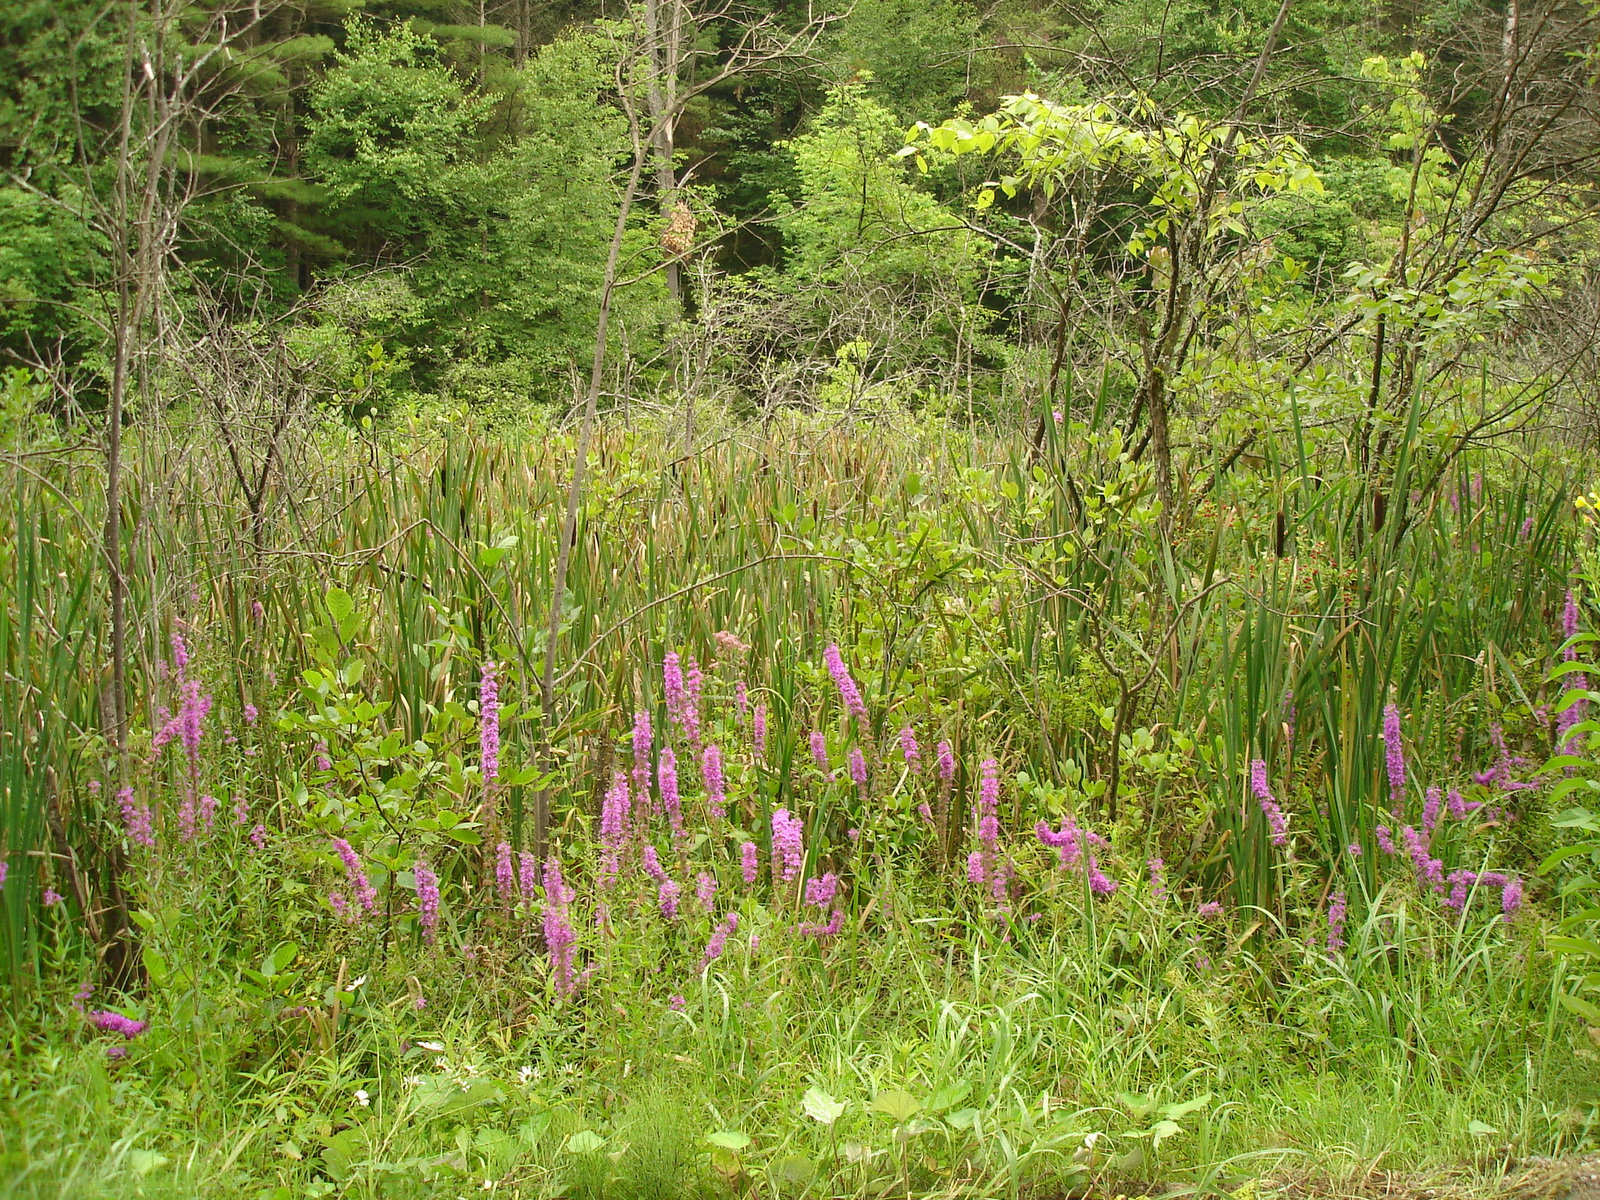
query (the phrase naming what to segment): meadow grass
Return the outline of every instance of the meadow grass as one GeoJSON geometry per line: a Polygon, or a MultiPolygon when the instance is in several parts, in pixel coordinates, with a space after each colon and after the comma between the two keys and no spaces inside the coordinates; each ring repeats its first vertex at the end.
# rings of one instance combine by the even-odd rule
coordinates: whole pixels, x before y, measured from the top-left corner
{"type": "Polygon", "coordinates": [[[1554,999],[1569,983],[1543,938],[1561,903],[1532,873],[1552,842],[1543,790],[1526,784],[1555,739],[1548,686],[1579,537],[1564,476],[1486,460],[1373,527],[1370,493],[1329,448],[1270,447],[1263,467],[1198,486],[1169,539],[1144,470],[1104,438],[1055,430],[1036,462],[1023,439],[907,418],[867,427],[797,417],[726,429],[687,459],[644,423],[602,431],[559,628],[551,720],[537,689],[571,441],[562,432],[322,437],[276,505],[269,543],[253,543],[215,463],[154,436],[139,443],[128,502],[138,725],[126,765],[98,735],[104,688],[92,477],[70,454],[10,466],[0,625],[9,1007],[0,1175],[15,1195],[912,1195],[1020,1196],[1153,1179],[1207,1192],[1275,1172],[1503,1165],[1592,1144],[1597,1120],[1594,1044],[1554,999]],[[119,995],[90,960],[112,880],[127,892],[144,979],[119,995]],[[547,863],[521,861],[539,794],[572,903],[552,905],[547,863]],[[674,696],[668,654],[704,669],[693,734],[674,696]],[[484,770],[484,663],[499,682],[498,774],[484,770]],[[155,823],[154,848],[133,839],[116,795],[125,783],[155,823]],[[799,821],[799,859],[791,877],[773,833],[779,810],[799,821]],[[675,836],[660,765],[675,748],[684,834],[675,836]],[[1424,825],[1432,787],[1462,790],[1463,814],[1424,825]],[[108,1006],[149,1026],[127,1041],[86,1020],[108,1006]],[[1383,727],[1390,704],[1403,718],[1399,787],[1383,727]],[[1254,764],[1289,824],[1281,845],[1252,777],[1254,764]],[[861,698],[859,715],[824,659],[834,643],[861,698]],[[1426,877],[1433,864],[1472,892],[1454,906],[1426,877]],[[372,890],[371,911],[331,839],[344,838],[372,890]],[[1428,830],[1421,860],[1400,845],[1402,827],[1428,830]],[[652,727],[642,764],[630,732],[642,712],[652,727]],[[702,756],[721,749],[721,802],[702,756]],[[831,898],[809,903],[807,884],[833,876],[831,898]],[[190,753],[182,718],[205,698],[190,753]],[[553,953],[570,925],[572,978],[553,953]]]}

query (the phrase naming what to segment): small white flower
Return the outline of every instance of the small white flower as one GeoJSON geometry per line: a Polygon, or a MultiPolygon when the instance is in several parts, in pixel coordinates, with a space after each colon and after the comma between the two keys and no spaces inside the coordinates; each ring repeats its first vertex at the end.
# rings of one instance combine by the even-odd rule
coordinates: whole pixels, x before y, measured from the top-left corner
{"type": "Polygon", "coordinates": [[[356,1100],[359,1105],[364,1108],[369,1106],[370,1100],[369,1093],[364,1089],[358,1089],[354,1094],[356,1100]]]}
{"type": "Polygon", "coordinates": [[[445,1048],[442,1043],[434,1041],[419,1041],[417,1044],[420,1048],[438,1053],[443,1052],[445,1048]]]}
{"type": "Polygon", "coordinates": [[[520,1083],[527,1085],[533,1076],[533,1068],[529,1065],[525,1064],[518,1069],[517,1073],[520,1083]]]}
{"type": "Polygon", "coordinates": [[[347,984],[345,990],[348,992],[353,992],[363,986],[367,981],[367,976],[362,976],[347,984]]]}

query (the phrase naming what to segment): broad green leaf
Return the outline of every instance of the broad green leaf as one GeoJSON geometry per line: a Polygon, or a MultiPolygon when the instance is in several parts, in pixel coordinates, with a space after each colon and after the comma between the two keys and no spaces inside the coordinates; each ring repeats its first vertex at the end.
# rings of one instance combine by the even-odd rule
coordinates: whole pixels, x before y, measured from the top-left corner
{"type": "Polygon", "coordinates": [[[705,1140],[712,1145],[736,1152],[744,1150],[751,1145],[752,1139],[745,1133],[738,1131],[718,1131],[707,1135],[705,1140]]]}
{"type": "Polygon", "coordinates": [[[813,1086],[805,1094],[802,1100],[802,1108],[806,1115],[822,1124],[830,1126],[846,1111],[848,1102],[836,1100],[828,1093],[819,1087],[813,1086]]]}
{"type": "Polygon", "coordinates": [[[879,1092],[875,1097],[871,1106],[872,1111],[886,1115],[902,1125],[921,1111],[921,1105],[909,1092],[899,1088],[891,1088],[879,1092]]]}

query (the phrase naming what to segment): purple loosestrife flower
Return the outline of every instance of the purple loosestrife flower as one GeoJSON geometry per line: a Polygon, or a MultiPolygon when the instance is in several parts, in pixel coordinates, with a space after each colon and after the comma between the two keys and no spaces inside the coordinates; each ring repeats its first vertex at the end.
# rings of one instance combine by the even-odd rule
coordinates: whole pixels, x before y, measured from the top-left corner
{"type": "Polygon", "coordinates": [[[1522,880],[1517,877],[1510,877],[1503,886],[1501,896],[1502,912],[1507,920],[1514,916],[1521,907],[1524,899],[1524,886],[1522,880]]]}
{"type": "Polygon", "coordinates": [[[63,899],[62,895],[47,885],[42,892],[42,901],[45,907],[54,907],[62,903],[63,899]]]}
{"type": "Polygon", "coordinates": [[[131,786],[125,786],[118,792],[118,801],[126,833],[130,840],[136,844],[148,848],[153,848],[155,844],[152,813],[148,805],[135,801],[134,790],[131,786]]]}
{"type": "Polygon", "coordinates": [[[267,839],[267,830],[263,824],[256,823],[250,833],[249,838],[256,851],[259,852],[264,849],[267,839]]]}
{"type": "Polygon", "coordinates": [[[1442,861],[1429,856],[1427,840],[1408,824],[1400,829],[1401,837],[1405,844],[1420,886],[1442,893],[1445,887],[1442,861]]]}
{"type": "Polygon", "coordinates": [[[236,795],[233,810],[233,825],[238,826],[243,826],[249,823],[249,808],[245,796],[241,793],[236,795]]]}
{"type": "Polygon", "coordinates": [[[1338,891],[1332,896],[1326,915],[1327,922],[1326,949],[1331,952],[1335,952],[1346,946],[1344,932],[1347,914],[1347,900],[1344,891],[1338,891]]]}
{"type": "Polygon", "coordinates": [[[6,859],[0,858],[0,887],[3,887],[8,874],[8,865],[6,859]]]}
{"type": "Polygon", "coordinates": [[[829,921],[823,924],[802,923],[799,928],[800,934],[821,940],[837,935],[842,927],[844,916],[843,910],[837,908],[832,911],[829,921]]]}
{"type": "Polygon", "coordinates": [[[774,810],[771,819],[771,848],[774,865],[774,873],[780,882],[791,882],[800,870],[803,850],[803,829],[798,819],[791,817],[786,807],[774,810]]]}
{"type": "Polygon", "coordinates": [[[1387,774],[1390,786],[1391,799],[1397,803],[1403,798],[1406,776],[1406,765],[1399,710],[1397,704],[1391,703],[1385,707],[1382,737],[1385,745],[1387,774]]]}
{"type": "Polygon", "coordinates": [[[1220,902],[1214,901],[1208,901],[1199,906],[1197,913],[1200,918],[1208,920],[1220,917],[1224,911],[1220,902]]]}
{"type": "Polygon", "coordinates": [[[603,801],[599,832],[600,842],[600,864],[596,881],[601,889],[609,889],[616,881],[627,834],[630,803],[627,775],[617,770],[603,801]]]}
{"type": "Polygon", "coordinates": [[[544,871],[544,905],[543,930],[558,993],[566,998],[572,996],[576,989],[573,965],[576,938],[569,916],[569,907],[576,894],[564,883],[559,861],[553,856],[546,860],[544,871]]]}
{"type": "Polygon", "coordinates": [[[193,796],[186,793],[180,805],[178,817],[181,841],[190,842],[195,838],[197,831],[195,801],[193,796]]]}
{"type": "Polygon", "coordinates": [[[669,878],[661,883],[658,890],[658,906],[664,918],[668,920],[676,920],[681,896],[681,886],[669,878]]]}
{"type": "Polygon", "coordinates": [[[708,912],[711,910],[717,889],[717,880],[713,874],[703,871],[698,874],[696,882],[696,898],[701,908],[708,912]]]}
{"type": "Polygon", "coordinates": [[[120,1013],[108,1010],[104,1010],[88,1014],[88,1020],[100,1031],[120,1034],[124,1039],[132,1040],[147,1029],[147,1022],[131,1019],[120,1013]]]}
{"type": "Polygon", "coordinates": [[[1469,813],[1481,807],[1481,802],[1466,802],[1459,790],[1451,789],[1447,795],[1447,808],[1452,818],[1458,821],[1465,820],[1469,813]]]}
{"type": "Polygon", "coordinates": [[[768,713],[767,707],[763,704],[756,707],[754,712],[752,728],[752,738],[755,758],[759,759],[764,758],[766,749],[768,713]]]}
{"type": "Polygon", "coordinates": [[[670,746],[663,746],[657,768],[657,782],[673,839],[676,843],[680,843],[688,836],[683,826],[676,757],[670,746]]]}
{"type": "Polygon", "coordinates": [[[517,896],[517,887],[512,848],[509,842],[502,841],[497,844],[495,873],[496,889],[500,899],[508,908],[515,903],[517,896]]]}
{"type": "Polygon", "coordinates": [[[486,793],[493,794],[499,778],[500,730],[497,664],[492,661],[485,661],[482,666],[479,693],[480,768],[486,793]]]}
{"type": "Polygon", "coordinates": [[[837,643],[830,643],[824,654],[825,664],[840,694],[841,700],[849,714],[865,728],[868,723],[867,709],[858,687],[845,664],[837,643]]]}
{"type": "Polygon", "coordinates": [[[1270,833],[1270,840],[1273,845],[1281,847],[1288,844],[1288,823],[1285,815],[1271,792],[1268,782],[1267,766],[1263,760],[1255,760],[1251,767],[1251,788],[1267,821],[1270,833]]]}
{"type": "Polygon", "coordinates": [[[1380,849],[1386,854],[1394,855],[1398,852],[1388,825],[1379,824],[1374,829],[1375,839],[1380,849]]]}
{"type": "MultiPolygon", "coordinates": [[[[679,655],[674,650],[665,656],[663,667],[663,692],[670,719],[680,726],[693,744],[697,745],[699,737],[697,699],[686,683],[679,655]]],[[[691,680],[697,676],[697,668],[691,667],[691,680]]]]}
{"type": "Polygon", "coordinates": [[[742,723],[749,713],[749,706],[748,687],[745,680],[741,679],[736,682],[735,693],[736,710],[742,723]]]}
{"type": "Polygon", "coordinates": [[[257,723],[259,716],[259,711],[255,705],[251,703],[246,703],[243,707],[243,716],[247,725],[253,726],[257,723]]]}
{"type": "Polygon", "coordinates": [[[814,761],[821,772],[829,779],[833,778],[829,765],[825,735],[819,731],[814,731],[809,736],[809,746],[814,761]]]}
{"type": "MultiPolygon", "coordinates": [[[[1580,698],[1559,714],[1557,723],[1558,735],[1558,745],[1564,745],[1568,738],[1570,730],[1585,719],[1587,703],[1585,699],[1580,698]]],[[[1580,629],[1580,616],[1578,604],[1573,591],[1568,589],[1563,615],[1563,629],[1564,639],[1569,641],[1577,635],[1580,629]]],[[[1574,673],[1566,678],[1565,687],[1584,691],[1588,689],[1587,677],[1582,673],[1574,673]]],[[[1562,659],[1567,662],[1577,661],[1577,650],[1575,646],[1569,645],[1562,650],[1562,659]]]]}
{"type": "Polygon", "coordinates": [[[427,864],[419,862],[414,865],[414,873],[419,921],[425,942],[430,944],[434,941],[438,918],[440,895],[436,873],[427,864]]]}
{"type": "Polygon", "coordinates": [[[849,771],[851,779],[856,785],[858,789],[865,790],[868,780],[867,764],[862,751],[857,747],[852,747],[849,756],[849,771]]]}
{"type": "Polygon", "coordinates": [[[358,856],[348,841],[342,838],[333,838],[331,844],[343,863],[348,879],[354,891],[356,899],[362,909],[368,912],[373,911],[376,905],[377,893],[370,883],[362,867],[358,856]]]}
{"type": "Polygon", "coordinates": [[[807,881],[804,892],[806,904],[824,909],[832,904],[837,893],[839,880],[836,874],[829,872],[820,877],[815,877],[807,881]]]}
{"type": "Polygon", "coordinates": [[[535,897],[539,882],[538,863],[533,854],[526,851],[518,852],[518,884],[520,893],[525,900],[531,902],[535,897]]]}
{"type": "Polygon", "coordinates": [[[328,755],[328,744],[324,741],[319,741],[315,748],[315,765],[317,770],[323,772],[331,772],[334,767],[328,755]]]}
{"type": "Polygon", "coordinates": [[[171,636],[170,641],[174,664],[181,680],[185,672],[189,661],[189,652],[185,640],[180,632],[174,631],[171,636]]]}
{"type": "Polygon", "coordinates": [[[1430,786],[1426,792],[1423,816],[1423,829],[1425,836],[1430,839],[1438,824],[1441,812],[1443,801],[1440,789],[1436,786],[1430,786]]]}
{"type": "Polygon", "coordinates": [[[648,712],[641,711],[636,713],[631,737],[633,760],[632,781],[633,793],[641,816],[648,817],[652,813],[651,798],[651,755],[653,744],[653,732],[648,712]]]}
{"type": "Polygon", "coordinates": [[[730,911],[713,931],[704,952],[701,968],[702,972],[724,953],[728,938],[736,932],[738,925],[738,914],[730,911]]]}
{"type": "Polygon", "coordinates": [[[199,799],[199,818],[208,830],[212,828],[218,803],[216,798],[208,794],[202,794],[199,799]]]}
{"type": "Polygon", "coordinates": [[[1117,882],[1104,874],[1091,847],[1107,848],[1108,844],[1104,838],[1089,830],[1081,828],[1070,815],[1064,815],[1059,830],[1052,830],[1046,822],[1040,820],[1035,827],[1035,834],[1042,843],[1057,849],[1061,867],[1066,870],[1081,868],[1091,891],[1098,895],[1111,895],[1117,890],[1117,882]]]}
{"type": "Polygon", "coordinates": [[[956,762],[951,745],[948,741],[940,741],[936,748],[938,774],[942,785],[947,787],[953,782],[956,771],[956,762]]]}
{"type": "Polygon", "coordinates": [[[1152,898],[1159,902],[1166,899],[1168,892],[1164,878],[1164,863],[1161,857],[1152,857],[1148,862],[1152,898]]]}
{"type": "Polygon", "coordinates": [[[725,816],[726,802],[726,785],[721,752],[719,748],[713,744],[708,744],[703,751],[702,760],[702,773],[706,788],[708,809],[714,818],[721,818],[725,816]]]}
{"type": "Polygon", "coordinates": [[[759,872],[759,849],[753,841],[746,841],[741,844],[740,850],[741,858],[741,873],[746,886],[754,886],[757,881],[759,872]]]}
{"type": "Polygon", "coordinates": [[[910,767],[914,769],[920,761],[921,755],[919,746],[912,725],[906,725],[900,733],[899,740],[904,761],[910,767]]]}
{"type": "Polygon", "coordinates": [[[646,875],[659,884],[667,881],[668,876],[660,861],[659,855],[655,845],[648,844],[643,848],[641,865],[646,875]]]}
{"type": "Polygon", "coordinates": [[[693,743],[698,745],[700,730],[701,699],[703,690],[703,674],[698,662],[691,656],[685,682],[685,731],[693,743]]]}
{"type": "Polygon", "coordinates": [[[328,898],[328,903],[335,916],[341,921],[349,921],[352,916],[349,904],[340,892],[332,892],[328,898]]]}

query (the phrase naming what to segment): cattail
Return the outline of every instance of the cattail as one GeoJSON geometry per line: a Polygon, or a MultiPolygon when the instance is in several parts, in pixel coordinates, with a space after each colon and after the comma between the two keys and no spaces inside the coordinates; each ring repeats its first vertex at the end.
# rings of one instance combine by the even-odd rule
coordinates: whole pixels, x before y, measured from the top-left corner
{"type": "Polygon", "coordinates": [[[865,727],[868,723],[867,709],[858,687],[844,662],[837,643],[830,643],[824,654],[825,663],[840,694],[841,699],[848,712],[865,727]]]}
{"type": "Polygon", "coordinates": [[[425,941],[430,944],[434,941],[440,897],[437,876],[427,864],[419,862],[414,865],[414,874],[419,921],[425,941]]]}

